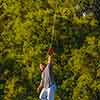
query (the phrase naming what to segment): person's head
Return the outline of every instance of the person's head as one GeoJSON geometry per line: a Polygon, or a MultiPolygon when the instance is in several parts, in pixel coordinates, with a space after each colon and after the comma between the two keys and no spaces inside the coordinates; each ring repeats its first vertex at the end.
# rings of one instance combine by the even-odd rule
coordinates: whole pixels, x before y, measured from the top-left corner
{"type": "Polygon", "coordinates": [[[46,64],[42,63],[40,63],[40,64],[40,71],[43,72],[44,68],[45,70],[46,64]]]}

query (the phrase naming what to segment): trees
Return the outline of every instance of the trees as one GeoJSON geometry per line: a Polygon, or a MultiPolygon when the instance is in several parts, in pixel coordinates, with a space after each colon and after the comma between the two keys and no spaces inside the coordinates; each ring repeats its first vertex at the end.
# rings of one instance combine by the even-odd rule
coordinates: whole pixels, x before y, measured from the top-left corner
{"type": "Polygon", "coordinates": [[[87,10],[86,15],[82,13],[86,11],[86,5],[90,6],[94,3],[90,0],[88,2],[79,0],[78,1],[68,0],[63,1],[61,0],[56,0],[56,2],[53,0],[43,0],[39,1],[31,0],[26,0],[22,1],[18,0],[0,0],[0,23],[1,21],[0,30],[0,66],[1,64],[0,71],[0,78],[6,79],[6,86],[5,84],[6,89],[4,97],[5,100],[23,100],[21,99],[30,100],[38,100],[38,95],[36,92],[36,88],[39,83],[40,77],[39,67],[39,63],[42,61],[46,63],[47,54],[47,50],[51,44],[52,35],[56,44],[57,49],[61,50],[60,46],[64,48],[64,51],[59,53],[58,52],[54,54],[54,71],[56,78],[56,80],[58,87],[55,98],[57,100],[61,99],[64,100],[90,100],[94,97],[96,100],[97,93],[99,98],[100,88],[99,73],[100,69],[99,66],[100,40],[98,28],[99,24],[98,23],[98,19],[95,18],[92,9],[87,10]],[[54,30],[55,32],[53,35],[52,28],[53,24],[55,24],[54,30]],[[56,12],[56,19],[54,23],[53,19],[56,12]]]}

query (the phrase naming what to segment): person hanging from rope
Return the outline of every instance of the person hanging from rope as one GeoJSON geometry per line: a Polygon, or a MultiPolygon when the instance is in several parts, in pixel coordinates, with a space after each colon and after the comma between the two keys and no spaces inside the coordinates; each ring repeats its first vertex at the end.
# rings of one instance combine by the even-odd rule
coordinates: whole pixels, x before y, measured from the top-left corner
{"type": "Polygon", "coordinates": [[[40,64],[40,68],[42,79],[39,86],[38,85],[37,91],[38,93],[41,92],[39,97],[40,99],[41,100],[54,100],[54,96],[56,87],[54,80],[53,71],[52,72],[53,67],[52,60],[53,49],[51,48],[49,48],[48,53],[48,64],[47,65],[43,63],[40,64]]]}

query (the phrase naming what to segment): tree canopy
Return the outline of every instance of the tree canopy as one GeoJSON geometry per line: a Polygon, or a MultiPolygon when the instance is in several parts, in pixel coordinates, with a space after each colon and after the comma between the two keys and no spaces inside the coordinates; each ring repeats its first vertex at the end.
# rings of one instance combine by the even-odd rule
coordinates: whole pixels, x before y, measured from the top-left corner
{"type": "Polygon", "coordinates": [[[40,81],[41,77],[39,68],[39,64],[42,60],[42,62],[47,63],[47,51],[51,44],[55,44],[55,48],[59,51],[54,53],[54,65],[53,69],[57,86],[57,92],[56,90],[55,100],[99,100],[100,96],[100,38],[99,25],[100,27],[99,20],[99,10],[98,8],[100,4],[100,0],[0,0],[0,79],[6,80],[5,84],[4,95],[4,100],[39,100],[39,94],[35,91],[40,81]]]}

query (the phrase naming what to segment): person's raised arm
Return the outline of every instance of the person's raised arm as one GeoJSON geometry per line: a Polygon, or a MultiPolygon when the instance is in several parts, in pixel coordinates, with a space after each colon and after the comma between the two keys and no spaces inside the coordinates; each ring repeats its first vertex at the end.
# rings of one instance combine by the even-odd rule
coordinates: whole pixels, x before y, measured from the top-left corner
{"type": "Polygon", "coordinates": [[[51,55],[48,55],[48,64],[52,64],[52,60],[51,55]]]}
{"type": "Polygon", "coordinates": [[[54,54],[54,49],[53,48],[49,48],[48,51],[48,66],[51,67],[53,62],[52,60],[53,52],[54,54]]]}

